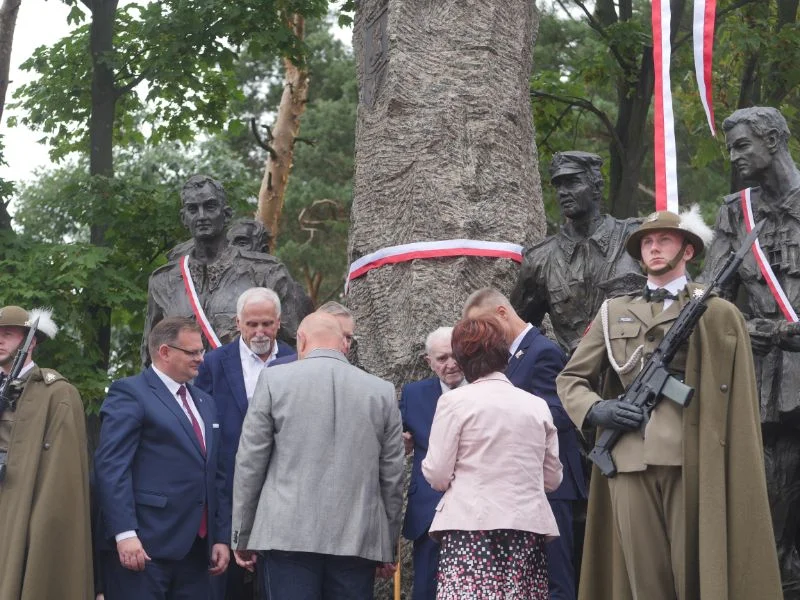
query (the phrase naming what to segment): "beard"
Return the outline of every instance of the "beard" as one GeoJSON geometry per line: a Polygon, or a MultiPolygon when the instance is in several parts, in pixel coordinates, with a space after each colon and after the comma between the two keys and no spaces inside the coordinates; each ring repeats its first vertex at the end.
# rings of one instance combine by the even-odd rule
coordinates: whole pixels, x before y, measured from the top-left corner
{"type": "Polygon", "coordinates": [[[268,354],[272,349],[273,339],[266,337],[255,337],[250,340],[249,345],[250,348],[255,354],[260,355],[268,354]]]}

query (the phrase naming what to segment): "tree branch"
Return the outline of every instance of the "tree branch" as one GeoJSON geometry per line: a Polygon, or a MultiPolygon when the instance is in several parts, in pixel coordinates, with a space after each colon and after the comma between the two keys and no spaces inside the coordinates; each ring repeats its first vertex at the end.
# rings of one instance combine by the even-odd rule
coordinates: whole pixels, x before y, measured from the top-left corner
{"type": "Polygon", "coordinates": [[[614,144],[620,156],[624,158],[626,154],[624,146],[608,116],[586,99],[568,96],[562,96],[534,90],[531,90],[530,94],[532,98],[540,98],[547,99],[567,104],[571,107],[575,106],[585,109],[598,117],[605,127],[611,137],[614,144]]]}
{"type": "MultiPolygon", "coordinates": [[[[737,2],[721,10],[717,8],[715,19],[715,27],[729,14],[743,7],[761,0],[740,0],[737,2]]],[[[694,36],[688,32],[675,41],[672,46],[672,54],[674,54],[677,49],[694,36]]]]}
{"type": "Polygon", "coordinates": [[[260,147],[268,152],[272,160],[277,160],[277,154],[269,143],[273,140],[273,137],[269,126],[264,126],[267,133],[266,140],[262,139],[258,131],[256,118],[251,118],[251,130],[255,138],[257,143],[260,147]]]}
{"type": "Polygon", "coordinates": [[[603,25],[603,24],[598,21],[581,0],[574,0],[586,16],[590,26],[594,30],[605,40],[611,52],[622,69],[626,70],[630,63],[619,52],[613,43],[603,25]]]}

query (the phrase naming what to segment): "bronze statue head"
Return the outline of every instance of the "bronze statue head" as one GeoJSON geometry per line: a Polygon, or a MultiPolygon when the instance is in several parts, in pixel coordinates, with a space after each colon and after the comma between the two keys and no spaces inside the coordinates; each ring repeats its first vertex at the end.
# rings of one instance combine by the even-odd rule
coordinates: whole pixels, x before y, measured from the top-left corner
{"type": "Polygon", "coordinates": [[[723,130],[726,136],[726,142],[731,162],[739,175],[745,179],[758,179],[759,175],[771,165],[775,154],[779,152],[788,153],[788,143],[790,132],[786,121],[783,116],[777,109],[770,107],[750,107],[736,111],[723,122],[723,130]]]}
{"type": "Polygon", "coordinates": [[[572,220],[588,217],[598,213],[604,184],[601,172],[602,160],[600,156],[591,153],[579,151],[556,152],[550,164],[551,183],[556,187],[562,215],[566,218],[572,220]]]}
{"type": "Polygon", "coordinates": [[[193,239],[213,239],[224,235],[225,230],[233,212],[227,204],[226,194],[222,186],[217,180],[205,175],[193,175],[184,185],[181,191],[182,208],[180,212],[182,221],[189,230],[193,239]]]}

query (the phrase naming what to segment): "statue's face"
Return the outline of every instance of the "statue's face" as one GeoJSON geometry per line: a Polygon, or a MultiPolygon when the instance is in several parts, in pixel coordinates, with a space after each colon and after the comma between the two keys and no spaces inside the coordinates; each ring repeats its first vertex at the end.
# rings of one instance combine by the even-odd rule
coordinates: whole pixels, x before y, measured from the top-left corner
{"type": "Polygon", "coordinates": [[[772,161],[772,154],[763,139],[755,134],[748,124],[740,123],[726,133],[726,143],[730,157],[730,161],[741,177],[748,179],[757,178],[763,171],[769,167],[772,161]]]}
{"type": "Polygon", "coordinates": [[[220,197],[215,189],[210,184],[199,188],[191,189],[185,193],[181,214],[184,225],[188,228],[193,239],[216,238],[224,232],[226,222],[230,214],[230,209],[220,197]]]}
{"type": "Polygon", "coordinates": [[[560,205],[562,216],[573,221],[592,214],[597,210],[595,202],[595,187],[590,183],[588,173],[565,174],[556,178],[553,183],[556,188],[560,205]]]}

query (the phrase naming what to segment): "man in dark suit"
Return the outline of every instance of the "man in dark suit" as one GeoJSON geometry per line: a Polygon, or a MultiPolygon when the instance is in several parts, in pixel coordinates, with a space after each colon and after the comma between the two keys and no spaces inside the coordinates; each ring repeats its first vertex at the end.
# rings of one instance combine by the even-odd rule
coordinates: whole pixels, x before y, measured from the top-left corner
{"type": "Polygon", "coordinates": [[[498,319],[503,327],[510,347],[510,357],[506,375],[515,386],[544,399],[550,408],[559,436],[559,457],[563,466],[563,479],[559,489],[547,495],[560,531],[560,537],[547,545],[550,596],[552,600],[574,600],[576,596],[575,573],[573,562],[573,501],[587,498],[587,493],[575,427],[569,418],[556,392],[555,379],[566,364],[566,356],[559,346],[542,334],[538,328],[522,320],[514,310],[506,297],[494,288],[484,288],[475,292],[467,299],[463,311],[464,317],[471,318],[490,315],[498,319]]]}
{"type": "Polygon", "coordinates": [[[100,440],[95,459],[95,478],[104,527],[102,536],[105,543],[116,544],[117,553],[106,552],[105,579],[107,600],[193,600],[207,597],[211,576],[223,573],[229,563],[230,506],[222,493],[223,475],[219,468],[220,431],[213,399],[189,382],[196,375],[204,353],[200,329],[191,318],[171,317],[161,321],[151,330],[147,345],[154,364],[140,374],[113,382],[102,408],[100,440]]]}
{"type": "Polygon", "coordinates": [[[451,345],[452,327],[442,327],[430,333],[426,340],[426,361],[436,376],[405,385],[402,390],[400,404],[404,431],[403,435],[407,454],[414,453],[403,532],[405,538],[413,541],[413,559],[414,575],[412,600],[435,600],[439,553],[439,544],[427,535],[442,493],[434,490],[422,475],[421,464],[427,454],[429,435],[439,396],[444,392],[464,384],[464,375],[453,357],[451,345]]]}
{"type": "MultiPolygon", "coordinates": [[[[243,421],[261,371],[281,358],[294,360],[296,355],[293,349],[276,338],[280,327],[281,306],[280,299],[274,291],[267,288],[250,288],[240,295],[237,301],[237,312],[236,325],[241,335],[231,342],[209,352],[199,370],[195,385],[212,396],[216,404],[218,421],[222,431],[220,455],[225,472],[225,484],[224,491],[227,502],[231,502],[235,460],[243,421]]],[[[246,591],[245,571],[233,562],[227,572],[213,579],[214,595],[217,599],[237,600],[252,597],[252,592],[246,591]]]]}

